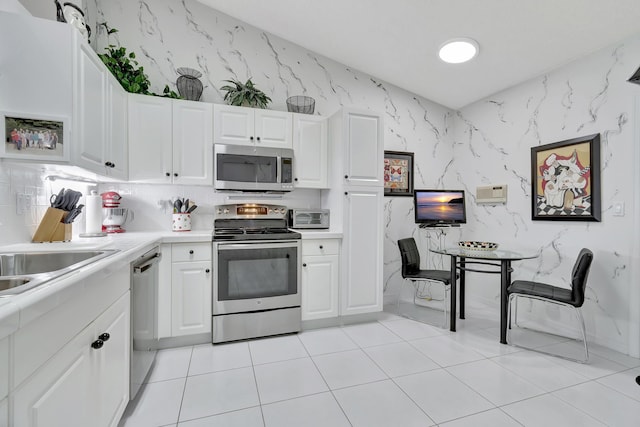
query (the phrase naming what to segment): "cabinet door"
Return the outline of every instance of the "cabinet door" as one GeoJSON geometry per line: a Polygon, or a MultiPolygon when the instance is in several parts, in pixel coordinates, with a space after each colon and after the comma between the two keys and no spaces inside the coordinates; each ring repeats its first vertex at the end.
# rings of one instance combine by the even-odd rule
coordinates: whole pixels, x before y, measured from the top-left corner
{"type": "Polygon", "coordinates": [[[302,320],[310,320],[334,317],[338,316],[339,263],[339,255],[329,255],[327,256],[303,256],[302,261],[302,284],[301,288],[302,302],[302,320]]]}
{"type": "Polygon", "coordinates": [[[107,175],[124,180],[128,180],[128,123],[127,119],[128,113],[128,98],[127,93],[120,85],[113,76],[108,75],[106,80],[108,120],[107,125],[108,130],[107,135],[108,140],[105,149],[104,160],[107,170],[107,175]]]}
{"type": "Polygon", "coordinates": [[[93,328],[88,326],[15,391],[13,401],[13,425],[36,427],[50,426],[54,427],[63,426],[72,426],[83,427],[94,425],[99,421],[97,412],[99,396],[98,389],[99,385],[92,371],[92,352],[96,351],[89,346],[93,339],[93,328]]]}
{"type": "Polygon", "coordinates": [[[98,338],[103,334],[109,334],[109,339],[105,340],[102,348],[93,351],[93,367],[95,372],[92,383],[100,389],[99,408],[96,414],[97,418],[92,425],[116,427],[129,401],[130,332],[130,294],[128,292],[102,314],[95,322],[94,333],[94,338],[98,338]]]}
{"type": "Polygon", "coordinates": [[[382,274],[383,259],[382,252],[383,223],[382,219],[383,207],[383,189],[360,187],[350,189],[346,192],[343,249],[344,256],[343,270],[342,315],[381,311],[383,303],[382,274]]]}
{"type": "Polygon", "coordinates": [[[324,117],[301,114],[293,114],[293,144],[295,157],[294,162],[294,183],[297,188],[328,188],[327,135],[327,123],[324,117]]]}
{"type": "Polygon", "coordinates": [[[75,125],[74,146],[74,163],[79,166],[98,173],[105,174],[104,160],[105,155],[104,148],[107,142],[106,129],[106,77],[104,65],[87,43],[80,41],[76,52],[74,120],[75,125]]]}
{"type": "MultiPolygon", "coordinates": [[[[9,388],[9,339],[10,338],[6,337],[0,340],[0,401],[6,397],[7,397],[9,388]]],[[[0,419],[0,426],[3,425],[1,417],[0,419]]]]}
{"type": "Polygon", "coordinates": [[[216,104],[214,107],[214,143],[221,144],[246,145],[254,145],[254,111],[250,108],[222,105],[216,104]]]}
{"type": "Polygon", "coordinates": [[[381,117],[375,114],[359,113],[347,111],[345,118],[346,122],[345,165],[344,175],[347,183],[352,185],[383,186],[383,154],[382,121],[381,117]]]}
{"type": "Polygon", "coordinates": [[[179,336],[211,332],[211,308],[212,304],[211,295],[212,280],[211,271],[211,261],[201,261],[198,262],[173,263],[172,270],[172,336],[179,336]]]}
{"type": "Polygon", "coordinates": [[[255,140],[257,146],[293,149],[293,141],[292,114],[285,112],[259,109],[255,109],[255,140]]]}
{"type": "Polygon", "coordinates": [[[213,151],[212,128],[213,123],[212,104],[190,101],[173,101],[173,182],[178,184],[213,185],[213,151]]]}
{"type": "Polygon", "coordinates": [[[129,94],[128,112],[129,124],[129,180],[138,182],[155,183],[172,183],[172,107],[171,100],[159,97],[129,94]]]}

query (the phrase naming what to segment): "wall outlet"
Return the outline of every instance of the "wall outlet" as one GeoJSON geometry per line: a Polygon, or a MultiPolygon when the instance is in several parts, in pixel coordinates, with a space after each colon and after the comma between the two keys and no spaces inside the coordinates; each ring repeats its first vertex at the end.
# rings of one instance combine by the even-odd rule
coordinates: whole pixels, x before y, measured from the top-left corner
{"type": "Polygon", "coordinates": [[[613,216],[624,216],[625,212],[625,209],[624,202],[613,202],[613,216]]]}
{"type": "Polygon", "coordinates": [[[16,193],[16,214],[21,215],[25,214],[31,209],[32,203],[32,196],[28,194],[20,193],[16,193]]]}

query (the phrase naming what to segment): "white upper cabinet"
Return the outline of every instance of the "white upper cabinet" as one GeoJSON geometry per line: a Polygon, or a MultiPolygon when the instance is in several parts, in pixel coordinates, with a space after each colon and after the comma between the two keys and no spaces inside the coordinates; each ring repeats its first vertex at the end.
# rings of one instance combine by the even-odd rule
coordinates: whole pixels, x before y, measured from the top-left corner
{"type": "Polygon", "coordinates": [[[73,147],[73,164],[99,174],[125,180],[128,176],[127,139],[127,110],[126,93],[89,45],[82,40],[77,40],[74,73],[74,123],[75,135],[73,147]]]}
{"type": "Polygon", "coordinates": [[[292,148],[292,139],[293,135],[292,126],[292,114],[286,112],[215,104],[214,109],[214,142],[220,144],[257,146],[276,148],[292,148]]]}
{"type": "Polygon", "coordinates": [[[347,110],[344,117],[345,133],[343,139],[345,152],[344,165],[344,177],[347,185],[364,185],[379,186],[383,185],[383,135],[382,120],[379,115],[372,113],[351,111],[347,110]]]}
{"type": "Polygon", "coordinates": [[[295,158],[294,165],[294,183],[296,188],[328,188],[327,133],[327,121],[324,117],[302,114],[293,114],[293,145],[295,158]]]}
{"type": "Polygon", "coordinates": [[[191,101],[173,100],[166,98],[142,95],[129,95],[129,181],[152,183],[167,183],[205,185],[213,185],[212,117],[212,104],[191,101]]]}
{"type": "Polygon", "coordinates": [[[192,101],[172,100],[173,114],[173,182],[180,184],[213,185],[213,172],[212,109],[212,104],[192,101]]]}

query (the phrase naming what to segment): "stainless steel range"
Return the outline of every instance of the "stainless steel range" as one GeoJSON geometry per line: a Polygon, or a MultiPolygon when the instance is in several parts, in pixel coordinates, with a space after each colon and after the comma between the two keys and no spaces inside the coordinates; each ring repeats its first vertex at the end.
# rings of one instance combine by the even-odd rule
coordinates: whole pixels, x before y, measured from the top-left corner
{"type": "Polygon", "coordinates": [[[301,331],[300,258],[300,234],[287,229],[287,207],[259,204],[232,204],[216,206],[213,237],[213,255],[214,259],[212,341],[216,343],[301,331]]]}

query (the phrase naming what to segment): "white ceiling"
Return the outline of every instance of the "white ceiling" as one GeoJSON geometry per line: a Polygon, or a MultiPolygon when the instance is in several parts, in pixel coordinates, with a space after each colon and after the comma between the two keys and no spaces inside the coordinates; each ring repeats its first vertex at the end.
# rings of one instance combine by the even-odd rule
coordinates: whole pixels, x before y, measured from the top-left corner
{"type": "Polygon", "coordinates": [[[332,59],[453,109],[457,109],[509,87],[545,73],[571,61],[640,33],[640,0],[266,0],[198,0],[203,4],[332,59]],[[470,63],[453,65],[440,62],[436,51],[445,40],[469,36],[480,44],[480,54],[470,63]]]}

